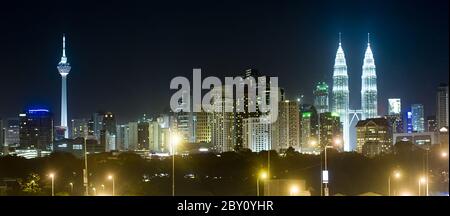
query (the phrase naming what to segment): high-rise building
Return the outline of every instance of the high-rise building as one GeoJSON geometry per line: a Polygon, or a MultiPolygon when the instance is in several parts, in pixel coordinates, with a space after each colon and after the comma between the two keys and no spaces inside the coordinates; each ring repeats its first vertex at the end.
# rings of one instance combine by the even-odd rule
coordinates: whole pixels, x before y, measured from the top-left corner
{"type": "Polygon", "coordinates": [[[279,102],[278,112],[279,110],[278,118],[275,124],[278,131],[277,135],[279,140],[276,147],[276,150],[281,151],[285,150],[291,147],[298,151],[300,150],[299,129],[300,123],[299,112],[300,114],[298,102],[296,101],[284,100],[279,102]]]}
{"type": "Polygon", "coordinates": [[[4,140],[4,145],[10,147],[19,147],[20,137],[19,135],[20,133],[19,119],[17,118],[7,118],[4,122],[5,131],[4,140]]]}
{"type": "Polygon", "coordinates": [[[62,79],[61,98],[61,122],[60,126],[65,129],[64,138],[69,138],[68,128],[67,117],[67,76],[70,72],[71,68],[70,64],[68,63],[65,51],[65,35],[63,35],[63,45],[62,56],[60,61],[58,64],[57,68],[60,74],[62,79]]]}
{"type": "Polygon", "coordinates": [[[103,129],[111,134],[116,134],[116,129],[117,125],[115,116],[114,114],[110,112],[106,112],[104,115],[102,122],[103,126],[102,129],[103,129]]]}
{"type": "Polygon", "coordinates": [[[337,149],[343,150],[342,141],[343,134],[342,133],[342,126],[339,118],[339,114],[331,112],[327,112],[320,114],[320,144],[321,150],[324,150],[325,146],[333,146],[337,149]],[[337,146],[334,144],[339,144],[339,142],[341,146],[337,146]]]}
{"type": "Polygon", "coordinates": [[[222,152],[233,151],[235,148],[235,125],[234,112],[227,112],[226,107],[233,107],[233,98],[227,98],[228,95],[225,94],[226,91],[232,91],[232,86],[224,86],[220,87],[217,87],[212,90],[212,94],[214,98],[220,98],[219,101],[213,101],[214,105],[213,106],[214,111],[211,115],[211,141],[213,148],[214,152],[222,152]],[[218,96],[221,95],[221,97],[218,96]]]}
{"type": "Polygon", "coordinates": [[[149,122],[149,150],[153,152],[160,152],[160,148],[162,144],[161,145],[162,139],[162,130],[160,126],[157,121],[153,121],[149,122]]]}
{"type": "Polygon", "coordinates": [[[437,132],[438,130],[437,122],[436,120],[436,116],[432,115],[434,116],[427,116],[426,121],[426,131],[429,132],[437,132]]]}
{"type": "Polygon", "coordinates": [[[174,113],[175,119],[175,127],[171,127],[177,131],[183,139],[184,142],[193,142],[193,129],[192,131],[193,125],[193,112],[186,112],[182,111],[174,113]]]}
{"type": "Polygon", "coordinates": [[[424,132],[425,130],[425,125],[424,112],[424,108],[422,104],[412,104],[411,106],[412,120],[413,132],[424,132]]]}
{"type": "Polygon", "coordinates": [[[324,82],[319,82],[316,86],[315,90],[313,91],[314,97],[314,105],[316,108],[318,113],[330,112],[329,111],[329,94],[328,85],[324,82]]]}
{"type": "Polygon", "coordinates": [[[116,143],[117,138],[116,135],[116,131],[113,132],[107,131],[105,133],[105,150],[106,152],[113,151],[117,150],[116,143]]]}
{"type": "Polygon", "coordinates": [[[342,50],[340,34],[339,35],[339,44],[335,60],[333,76],[333,84],[332,88],[333,100],[333,112],[338,113],[340,117],[340,121],[342,122],[344,139],[344,151],[350,151],[349,121],[349,95],[348,78],[346,61],[343,49],[342,50]]]}
{"type": "Polygon", "coordinates": [[[393,133],[403,133],[404,129],[403,120],[401,114],[389,114],[391,115],[386,115],[385,117],[388,121],[389,124],[392,129],[393,133]]]}
{"type": "Polygon", "coordinates": [[[5,152],[7,152],[7,149],[5,145],[4,135],[5,133],[5,129],[3,125],[3,121],[0,117],[0,155],[1,155],[5,152]]]}
{"type": "Polygon", "coordinates": [[[116,137],[117,129],[115,115],[111,112],[99,111],[92,114],[91,120],[88,123],[88,132],[89,136],[92,133],[101,145],[105,146],[107,150],[113,150],[117,148],[113,146],[116,142],[113,137],[116,137]]]}
{"type": "Polygon", "coordinates": [[[388,114],[391,115],[400,115],[401,113],[401,100],[398,98],[392,98],[388,99],[388,114]]]}
{"type": "Polygon", "coordinates": [[[264,150],[266,151],[272,149],[272,125],[267,117],[263,116],[258,117],[249,117],[244,119],[243,129],[244,133],[244,138],[243,147],[248,148],[254,152],[259,152],[264,150]]]}
{"type": "Polygon", "coordinates": [[[128,149],[126,150],[138,150],[138,122],[129,122],[128,125],[128,149]]]}
{"type": "Polygon", "coordinates": [[[20,149],[35,149],[43,151],[47,151],[52,150],[53,140],[53,117],[52,113],[48,110],[44,109],[31,109],[24,113],[19,114],[20,124],[19,131],[20,135],[20,149]]]}
{"type": "Polygon", "coordinates": [[[316,110],[313,106],[310,106],[310,108],[301,110],[300,121],[300,138],[301,152],[304,153],[319,153],[320,151],[320,147],[318,141],[318,114],[316,110]]]}
{"type": "Polygon", "coordinates": [[[437,91],[437,109],[436,114],[437,126],[440,130],[443,127],[448,127],[449,125],[449,104],[448,85],[446,84],[440,84],[437,91]]]}
{"type": "Polygon", "coordinates": [[[413,112],[409,111],[407,112],[406,113],[406,131],[407,133],[411,133],[413,132],[413,128],[412,113],[413,112]]]}
{"type": "Polygon", "coordinates": [[[129,147],[129,127],[126,123],[125,125],[118,125],[117,128],[117,141],[116,139],[117,150],[122,151],[127,151],[129,147]]]}
{"type": "Polygon", "coordinates": [[[88,133],[88,125],[89,121],[86,119],[72,119],[71,122],[71,138],[73,139],[81,137],[87,137],[88,133]]]}
{"type": "Polygon", "coordinates": [[[200,142],[206,143],[210,143],[211,141],[211,123],[210,125],[211,118],[211,114],[207,112],[202,111],[200,112],[195,113],[194,120],[194,126],[195,142],[198,143],[202,143],[200,142]]]}
{"type": "Polygon", "coordinates": [[[97,112],[92,114],[91,121],[89,125],[90,127],[89,131],[92,131],[93,134],[97,140],[100,140],[101,132],[101,131],[103,128],[103,120],[105,113],[104,111],[99,111],[97,112]]]}
{"type": "Polygon", "coordinates": [[[392,142],[392,133],[389,126],[387,119],[383,118],[372,118],[359,121],[356,126],[357,134],[357,152],[364,154],[365,156],[372,157],[380,154],[387,153],[391,152],[392,142]]]}
{"type": "Polygon", "coordinates": [[[369,118],[375,118],[378,116],[377,105],[378,107],[377,100],[377,83],[376,70],[375,63],[372,51],[370,45],[370,36],[368,33],[368,42],[363,63],[362,72],[362,81],[361,98],[362,118],[363,120],[369,118]]]}
{"type": "Polygon", "coordinates": [[[143,119],[138,122],[138,131],[137,136],[138,134],[137,150],[148,150],[149,148],[149,124],[150,120],[144,117],[143,119]]]}
{"type": "Polygon", "coordinates": [[[388,115],[385,116],[388,121],[389,124],[392,129],[393,133],[403,133],[403,119],[401,113],[401,100],[398,98],[391,98],[389,99],[388,100],[388,115]]]}

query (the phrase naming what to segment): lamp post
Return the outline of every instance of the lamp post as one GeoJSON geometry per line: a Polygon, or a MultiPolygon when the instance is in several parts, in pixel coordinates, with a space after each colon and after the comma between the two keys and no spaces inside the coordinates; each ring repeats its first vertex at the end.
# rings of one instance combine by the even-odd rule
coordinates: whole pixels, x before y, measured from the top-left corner
{"type": "Polygon", "coordinates": [[[391,179],[392,175],[393,173],[393,175],[395,179],[399,179],[401,176],[400,172],[398,171],[394,171],[394,172],[390,174],[389,173],[388,182],[388,195],[391,196],[391,179]]]}
{"type": "MultiPolygon", "coordinates": [[[[324,171],[326,171],[328,175],[327,158],[327,149],[329,148],[333,148],[333,146],[329,146],[327,144],[324,148],[324,171]]],[[[327,178],[325,182],[324,179],[321,180],[324,182],[321,182],[325,185],[324,188],[324,196],[329,196],[328,181],[328,179],[327,178]]],[[[336,137],[333,141],[333,144],[337,146],[341,145],[341,139],[337,138],[336,137]]],[[[326,177],[329,178],[329,176],[326,177]]],[[[323,174],[322,177],[323,178],[323,174]]]]}
{"type": "Polygon", "coordinates": [[[175,149],[176,145],[178,145],[181,139],[180,138],[176,133],[170,133],[171,135],[170,139],[171,143],[172,153],[172,196],[175,196],[175,153],[176,153],[175,149]]]}
{"type": "Polygon", "coordinates": [[[51,179],[51,195],[54,196],[54,177],[55,177],[54,173],[50,173],[49,176],[51,179]]]}
{"type": "Polygon", "coordinates": [[[84,137],[84,164],[85,166],[83,174],[83,178],[85,189],[85,195],[87,196],[89,195],[89,191],[88,176],[88,169],[87,152],[87,143],[86,141],[87,137],[84,137]]]}
{"type": "Polygon", "coordinates": [[[260,190],[259,185],[260,179],[263,180],[265,180],[267,177],[267,173],[263,171],[257,176],[257,196],[260,196],[260,190]]]}
{"type": "Polygon", "coordinates": [[[430,148],[428,145],[426,153],[426,196],[429,196],[429,152],[430,148]]]}
{"type": "Polygon", "coordinates": [[[115,196],[115,179],[113,175],[109,175],[108,177],[109,178],[107,179],[112,181],[112,196],[115,196]]]}

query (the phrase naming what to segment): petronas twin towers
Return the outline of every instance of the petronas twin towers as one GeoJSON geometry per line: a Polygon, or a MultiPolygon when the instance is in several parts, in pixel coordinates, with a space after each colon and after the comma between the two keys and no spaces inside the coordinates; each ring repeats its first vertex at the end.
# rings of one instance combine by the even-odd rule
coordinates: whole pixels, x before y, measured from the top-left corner
{"type": "Polygon", "coordinates": [[[339,44],[335,60],[333,76],[332,97],[333,112],[335,112],[339,114],[343,127],[344,151],[352,151],[350,140],[350,113],[361,113],[361,119],[373,118],[377,116],[377,93],[376,70],[373,54],[370,45],[370,36],[368,33],[368,42],[363,63],[361,80],[362,78],[361,99],[361,110],[349,110],[349,94],[348,79],[347,66],[344,52],[342,48],[341,37],[339,33],[339,44]]]}

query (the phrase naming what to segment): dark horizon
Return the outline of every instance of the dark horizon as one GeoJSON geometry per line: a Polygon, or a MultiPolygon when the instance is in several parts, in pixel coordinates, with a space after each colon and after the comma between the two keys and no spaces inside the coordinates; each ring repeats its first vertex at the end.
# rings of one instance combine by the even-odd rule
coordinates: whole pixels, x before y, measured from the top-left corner
{"type": "Polygon", "coordinates": [[[342,31],[342,41],[348,67],[350,92],[350,106],[354,109],[360,108],[361,68],[367,41],[367,33],[371,32],[371,44],[377,68],[379,114],[387,113],[387,98],[402,98],[402,111],[414,103],[424,104],[426,115],[434,114],[436,90],[440,83],[447,83],[449,78],[448,1],[395,1],[338,1],[334,2],[258,1],[237,2],[233,1],[210,2],[206,1],[185,2],[181,1],[176,3],[152,2],[105,3],[53,2],[7,3],[0,11],[0,22],[3,27],[0,37],[0,70],[2,74],[0,90],[3,94],[0,104],[0,118],[15,117],[29,106],[47,106],[55,115],[55,122],[59,122],[61,80],[56,68],[61,56],[62,33],[67,35],[67,56],[72,68],[68,78],[68,118],[87,118],[98,109],[115,112],[120,123],[139,118],[144,113],[154,115],[162,112],[169,104],[171,93],[169,86],[170,80],[177,75],[192,79],[192,68],[202,68],[202,76],[241,76],[246,68],[257,68],[261,73],[279,77],[280,86],[286,89],[288,97],[293,99],[300,94],[304,94],[307,101],[312,102],[312,89],[318,81],[325,81],[331,87],[334,59],[338,43],[338,33],[342,31]]]}

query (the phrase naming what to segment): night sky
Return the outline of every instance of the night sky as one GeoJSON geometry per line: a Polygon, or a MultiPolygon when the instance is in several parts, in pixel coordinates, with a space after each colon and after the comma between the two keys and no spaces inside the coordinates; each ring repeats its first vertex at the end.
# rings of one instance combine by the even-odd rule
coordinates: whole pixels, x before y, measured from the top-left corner
{"type": "Polygon", "coordinates": [[[29,106],[41,106],[50,108],[55,114],[55,120],[59,122],[60,106],[60,76],[56,68],[61,56],[62,34],[66,33],[67,53],[72,69],[68,77],[68,106],[69,118],[86,117],[98,110],[108,110],[116,113],[120,123],[136,119],[144,113],[155,114],[162,112],[169,104],[170,95],[169,84],[172,78],[180,75],[192,78],[192,68],[202,68],[203,78],[207,76],[227,76],[242,75],[245,68],[257,68],[261,73],[279,77],[280,85],[286,89],[288,97],[295,98],[302,93],[311,103],[313,87],[317,81],[325,81],[331,86],[334,59],[338,43],[338,32],[342,32],[342,41],[347,60],[351,95],[350,100],[351,108],[360,108],[360,96],[362,64],[367,41],[367,32],[371,32],[371,43],[377,68],[379,101],[379,114],[385,114],[387,107],[387,98],[398,97],[402,99],[403,110],[412,103],[424,103],[426,114],[434,114],[436,86],[449,80],[449,44],[448,1],[310,1],[301,3],[297,1],[155,1],[87,2],[71,1],[2,3],[0,10],[0,118],[14,117],[29,106]]]}

